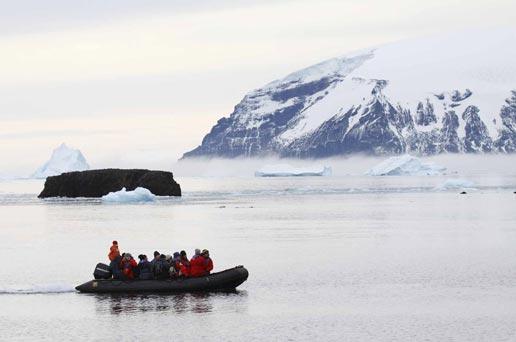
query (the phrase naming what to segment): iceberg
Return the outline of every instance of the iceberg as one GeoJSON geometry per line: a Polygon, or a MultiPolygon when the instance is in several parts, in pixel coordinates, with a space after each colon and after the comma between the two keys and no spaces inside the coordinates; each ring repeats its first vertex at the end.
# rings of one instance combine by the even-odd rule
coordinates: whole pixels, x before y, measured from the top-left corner
{"type": "Polygon", "coordinates": [[[475,183],[471,181],[464,179],[454,178],[452,179],[447,179],[442,185],[439,189],[444,189],[442,190],[451,189],[474,189],[475,183]]]}
{"type": "Polygon", "coordinates": [[[147,189],[142,187],[138,187],[132,191],[126,191],[125,187],[118,191],[109,193],[101,198],[103,202],[116,203],[129,203],[146,202],[150,202],[155,201],[156,197],[151,191],[147,189]]]}
{"type": "Polygon", "coordinates": [[[376,176],[405,176],[403,175],[414,176],[441,175],[447,168],[431,163],[424,163],[419,159],[408,154],[406,155],[392,157],[375,166],[367,171],[365,175],[376,176]]]}
{"type": "Polygon", "coordinates": [[[46,163],[36,170],[36,171],[31,177],[40,179],[61,174],[65,172],[80,171],[88,170],[90,168],[83,155],[80,150],[68,147],[66,144],[62,143],[60,146],[53,150],[51,157],[46,163]]]}
{"type": "Polygon", "coordinates": [[[255,177],[288,177],[311,176],[331,176],[332,172],[331,167],[324,166],[324,167],[319,166],[299,168],[292,167],[291,165],[285,164],[279,164],[275,165],[267,165],[263,167],[259,170],[255,172],[255,177]]]}

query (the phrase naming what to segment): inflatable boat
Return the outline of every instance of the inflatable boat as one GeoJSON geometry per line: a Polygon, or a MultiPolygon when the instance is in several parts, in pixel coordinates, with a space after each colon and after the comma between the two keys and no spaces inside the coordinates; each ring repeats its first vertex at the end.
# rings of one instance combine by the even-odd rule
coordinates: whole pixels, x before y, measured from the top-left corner
{"type": "Polygon", "coordinates": [[[248,271],[242,265],[237,267],[201,277],[191,278],[183,278],[163,280],[126,280],[104,279],[92,280],[76,287],[76,290],[85,293],[114,293],[155,292],[186,292],[209,291],[230,291],[234,290],[240,285],[248,279],[248,271]]]}

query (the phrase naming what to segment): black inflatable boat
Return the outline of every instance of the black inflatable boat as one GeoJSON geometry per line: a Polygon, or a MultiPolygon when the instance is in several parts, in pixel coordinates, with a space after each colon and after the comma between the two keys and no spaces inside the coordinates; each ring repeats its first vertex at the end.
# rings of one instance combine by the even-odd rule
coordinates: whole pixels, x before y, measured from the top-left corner
{"type": "Polygon", "coordinates": [[[234,290],[248,278],[248,271],[242,265],[237,267],[201,277],[193,278],[182,278],[171,280],[125,280],[103,279],[89,281],[76,287],[76,290],[86,293],[114,293],[155,292],[184,292],[207,291],[230,291],[234,290]]]}

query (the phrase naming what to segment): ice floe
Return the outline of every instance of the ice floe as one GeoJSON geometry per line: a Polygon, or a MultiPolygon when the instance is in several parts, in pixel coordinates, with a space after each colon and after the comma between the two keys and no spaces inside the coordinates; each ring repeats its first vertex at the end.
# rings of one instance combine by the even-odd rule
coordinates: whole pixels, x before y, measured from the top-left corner
{"type": "Polygon", "coordinates": [[[297,168],[292,166],[288,164],[278,164],[274,165],[267,165],[254,172],[256,177],[288,177],[311,176],[331,176],[332,172],[331,167],[323,166],[318,166],[297,168]]]}
{"type": "Polygon", "coordinates": [[[116,203],[127,203],[146,202],[150,202],[155,201],[156,197],[152,192],[145,188],[139,187],[132,191],[126,191],[125,187],[119,191],[115,192],[111,192],[101,198],[103,202],[116,203]]]}
{"type": "Polygon", "coordinates": [[[475,185],[475,183],[466,179],[455,178],[451,179],[448,179],[438,188],[443,190],[450,189],[474,189],[475,185]]]}
{"type": "Polygon", "coordinates": [[[401,156],[392,157],[373,167],[366,172],[367,175],[376,176],[414,176],[437,175],[442,175],[447,168],[428,162],[423,162],[418,158],[406,154],[401,156]]]}

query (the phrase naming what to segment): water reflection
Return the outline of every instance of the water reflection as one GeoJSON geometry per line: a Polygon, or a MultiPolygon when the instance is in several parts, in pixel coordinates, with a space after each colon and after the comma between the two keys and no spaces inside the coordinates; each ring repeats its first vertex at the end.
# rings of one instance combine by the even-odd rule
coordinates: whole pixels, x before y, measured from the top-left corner
{"type": "Polygon", "coordinates": [[[95,299],[96,311],[99,313],[108,313],[113,315],[130,314],[134,314],[144,312],[160,312],[167,311],[179,314],[191,313],[203,314],[213,312],[216,305],[218,312],[221,308],[217,306],[227,306],[230,310],[241,311],[247,299],[247,291],[233,291],[235,292],[213,293],[193,293],[171,294],[101,294],[92,295],[95,299]]]}

